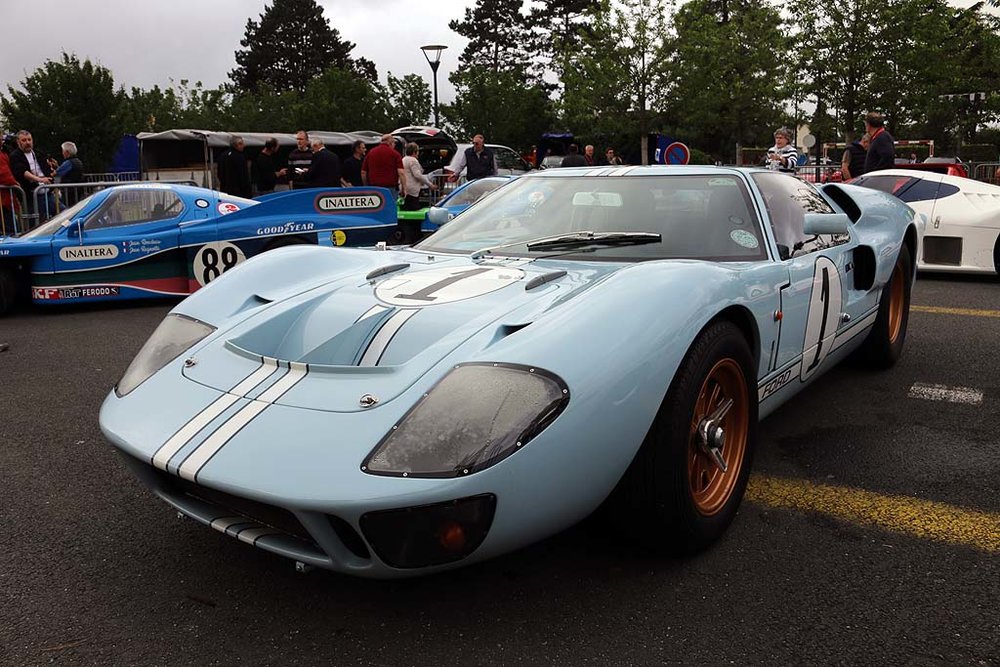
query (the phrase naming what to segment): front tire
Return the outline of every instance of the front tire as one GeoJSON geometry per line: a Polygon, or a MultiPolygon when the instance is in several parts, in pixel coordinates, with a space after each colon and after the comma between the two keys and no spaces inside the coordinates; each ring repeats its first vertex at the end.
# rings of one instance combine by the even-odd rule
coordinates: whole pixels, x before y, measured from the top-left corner
{"type": "Polygon", "coordinates": [[[901,356],[907,331],[912,285],[912,261],[908,246],[902,244],[890,279],[883,289],[877,317],[871,331],[859,350],[859,357],[869,365],[883,369],[893,366],[901,356]]]}
{"type": "Polygon", "coordinates": [[[698,337],[681,364],[642,447],[608,502],[615,524],[624,527],[633,538],[657,550],[686,554],[699,552],[714,543],[732,522],[745,492],[755,445],[758,411],[753,356],[742,332],[728,320],[710,324],[698,337]]]}

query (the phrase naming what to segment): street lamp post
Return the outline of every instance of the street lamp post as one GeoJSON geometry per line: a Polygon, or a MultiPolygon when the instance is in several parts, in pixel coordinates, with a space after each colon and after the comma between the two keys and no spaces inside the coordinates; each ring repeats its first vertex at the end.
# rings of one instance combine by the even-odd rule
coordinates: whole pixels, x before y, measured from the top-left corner
{"type": "Polygon", "coordinates": [[[438,112],[437,72],[439,66],[442,52],[448,47],[444,45],[427,45],[420,47],[430,65],[433,73],[433,99],[434,123],[435,127],[440,127],[438,112]]]}

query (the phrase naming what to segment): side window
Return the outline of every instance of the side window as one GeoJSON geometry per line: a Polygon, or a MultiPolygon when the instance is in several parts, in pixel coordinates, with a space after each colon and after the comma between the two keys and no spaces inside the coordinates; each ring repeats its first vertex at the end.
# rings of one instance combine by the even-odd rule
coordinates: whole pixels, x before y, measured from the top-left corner
{"type": "Polygon", "coordinates": [[[895,193],[898,198],[905,202],[910,203],[925,201],[930,201],[936,199],[938,195],[939,183],[932,181],[921,179],[911,179],[915,182],[895,193]]]}
{"type": "Polygon", "coordinates": [[[827,234],[807,236],[804,231],[804,217],[806,213],[831,214],[835,211],[813,186],[790,175],[775,173],[771,174],[757,173],[752,176],[764,196],[765,204],[782,260],[814,252],[845,243],[850,237],[846,235],[833,235],[827,234]]]}
{"type": "Polygon", "coordinates": [[[517,169],[521,168],[521,161],[518,155],[511,150],[505,149],[497,149],[496,155],[499,168],[510,169],[517,169]]]}
{"type": "Polygon", "coordinates": [[[898,196],[909,188],[914,185],[917,180],[911,177],[883,175],[874,175],[872,176],[863,176],[853,182],[853,184],[877,190],[898,196]]]}
{"type": "Polygon", "coordinates": [[[105,200],[104,204],[90,215],[84,223],[84,228],[88,230],[106,229],[173,218],[183,213],[183,201],[170,189],[124,189],[114,193],[105,200]]]}

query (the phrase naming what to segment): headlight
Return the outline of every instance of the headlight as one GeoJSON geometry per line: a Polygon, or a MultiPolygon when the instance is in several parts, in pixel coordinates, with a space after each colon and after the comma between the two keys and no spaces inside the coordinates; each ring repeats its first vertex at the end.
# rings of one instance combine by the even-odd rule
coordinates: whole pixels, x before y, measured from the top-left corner
{"type": "Polygon", "coordinates": [[[509,364],[469,364],[457,366],[428,392],[382,440],[363,462],[362,470],[371,474],[410,477],[457,477],[477,472],[495,464],[526,444],[556,418],[569,400],[568,389],[561,379],[541,369],[509,364]]]}
{"type": "Polygon", "coordinates": [[[182,315],[171,314],[166,317],[143,346],[131,363],[115,388],[116,394],[120,397],[125,396],[156,372],[214,331],[215,327],[182,315]]]}

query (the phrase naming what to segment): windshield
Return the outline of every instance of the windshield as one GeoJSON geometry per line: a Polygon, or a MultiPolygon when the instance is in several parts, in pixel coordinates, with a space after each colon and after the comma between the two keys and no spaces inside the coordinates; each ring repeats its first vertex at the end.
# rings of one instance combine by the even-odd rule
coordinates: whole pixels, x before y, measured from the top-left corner
{"type": "Polygon", "coordinates": [[[414,247],[427,251],[473,253],[490,247],[492,255],[534,257],[569,252],[582,258],[627,261],[670,258],[684,258],[741,261],[765,258],[766,254],[760,224],[743,180],[735,175],[606,176],[580,176],[553,178],[529,176],[513,181],[414,247]],[[550,244],[535,244],[539,239],[583,232],[596,234],[640,232],[661,237],[653,242],[580,245],[579,249],[554,249],[550,244]]]}
{"type": "Polygon", "coordinates": [[[470,205],[502,185],[510,181],[506,178],[483,178],[470,183],[465,187],[446,198],[438,205],[457,206],[463,205],[466,206],[470,205]]]}
{"type": "Polygon", "coordinates": [[[30,238],[47,236],[51,236],[62,226],[70,221],[81,210],[91,202],[93,195],[80,201],[72,207],[63,210],[48,221],[31,231],[23,234],[21,238],[30,238]]]}

